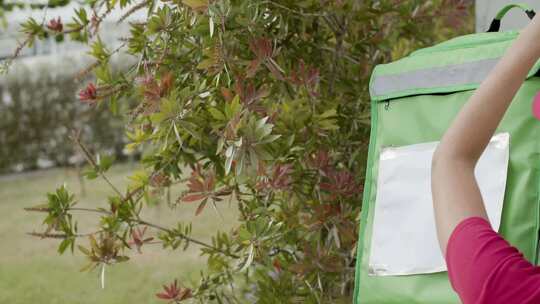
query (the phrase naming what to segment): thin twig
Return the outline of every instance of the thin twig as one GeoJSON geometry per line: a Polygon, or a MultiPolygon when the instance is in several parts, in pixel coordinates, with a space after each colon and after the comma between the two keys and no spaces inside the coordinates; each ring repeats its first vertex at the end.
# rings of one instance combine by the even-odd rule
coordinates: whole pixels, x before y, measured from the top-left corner
{"type": "MultiPolygon", "coordinates": [[[[188,241],[196,244],[216,251],[233,258],[239,258],[239,256],[230,253],[222,250],[218,248],[206,243],[192,238],[184,234],[175,232],[167,228],[157,224],[152,223],[142,219],[131,219],[131,221],[145,226],[151,227],[164,232],[171,234],[188,241]]],[[[70,211],[77,211],[92,212],[109,215],[113,214],[110,211],[98,209],[86,208],[75,207],[67,209],[70,211]]],[[[45,207],[41,210],[46,209],[45,207]]]]}
{"type": "Polygon", "coordinates": [[[121,16],[117,22],[117,24],[119,24],[123,22],[124,20],[137,11],[145,7],[149,4],[150,1],[149,0],[145,0],[129,9],[125,14],[121,16]]]}
{"type": "Polygon", "coordinates": [[[285,10],[291,13],[299,15],[305,17],[323,17],[326,15],[324,14],[310,13],[306,13],[292,9],[281,4],[277,3],[273,1],[264,1],[259,4],[269,4],[274,6],[285,10]]]}
{"type": "Polygon", "coordinates": [[[96,172],[102,177],[123,201],[125,200],[124,197],[120,191],[109,179],[102,170],[101,170],[89,151],[86,147],[80,140],[80,131],[76,131],[71,137],[72,141],[73,140],[83,153],[83,154],[86,159],[91,165],[96,172]]]}
{"type": "MultiPolygon", "coordinates": [[[[74,77],[75,81],[80,81],[85,77],[93,70],[101,64],[101,60],[96,61],[77,73],[74,77]]],[[[124,47],[126,46],[127,42],[128,41],[125,41],[122,43],[115,49],[106,56],[107,58],[108,59],[118,52],[124,47]]],[[[112,93],[115,93],[119,91],[125,87],[121,86],[113,91],[112,93]]]]}
{"type": "Polygon", "coordinates": [[[76,234],[72,235],[53,233],[43,233],[33,232],[29,232],[28,235],[43,238],[48,238],[61,239],[65,239],[69,237],[87,237],[95,234],[99,232],[80,234],[76,234]]]}
{"type": "MultiPolygon", "coordinates": [[[[128,200],[142,189],[142,187],[137,188],[130,192],[125,198],[121,193],[112,183],[103,172],[100,171],[98,165],[89,151],[80,140],[80,132],[75,132],[71,137],[73,141],[78,145],[87,160],[100,175],[120,197],[123,203],[128,200]]],[[[203,242],[192,238],[184,234],[175,232],[165,227],[141,219],[138,214],[134,214],[136,218],[130,219],[130,221],[143,225],[154,228],[181,238],[188,241],[213,250],[233,258],[239,258],[239,256],[233,254],[222,250],[209,244],[203,242]]],[[[73,211],[79,211],[94,212],[104,214],[112,215],[112,212],[102,209],[95,209],[87,208],[74,207],[67,209],[73,211]]],[[[36,211],[47,212],[49,208],[41,208],[26,208],[27,211],[36,211]]]]}

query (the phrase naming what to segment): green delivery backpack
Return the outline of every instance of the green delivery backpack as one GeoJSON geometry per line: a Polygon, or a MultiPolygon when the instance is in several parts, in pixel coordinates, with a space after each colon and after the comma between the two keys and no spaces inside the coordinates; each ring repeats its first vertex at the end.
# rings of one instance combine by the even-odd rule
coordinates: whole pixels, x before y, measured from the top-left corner
{"type": "MultiPolygon", "coordinates": [[[[460,303],[448,279],[445,262],[439,249],[436,238],[430,184],[430,163],[434,149],[460,109],[496,64],[518,35],[517,31],[499,32],[500,21],[509,9],[519,6],[532,18],[535,13],[524,4],[513,4],[503,8],[493,22],[488,32],[461,36],[428,48],[420,49],[397,61],[376,66],[370,80],[371,110],[371,131],[358,244],[354,304],[433,303],[460,303]]],[[[531,262],[538,265],[540,202],[540,122],[535,119],[531,111],[533,99],[540,90],[540,61],[532,68],[475,168],[475,173],[492,226],[497,230],[531,262]]]]}

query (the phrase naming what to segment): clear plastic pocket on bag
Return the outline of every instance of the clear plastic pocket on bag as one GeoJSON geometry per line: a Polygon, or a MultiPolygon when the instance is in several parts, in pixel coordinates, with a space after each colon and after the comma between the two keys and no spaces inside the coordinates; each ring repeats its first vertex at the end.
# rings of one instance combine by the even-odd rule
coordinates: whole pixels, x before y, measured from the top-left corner
{"type": "MultiPolygon", "coordinates": [[[[446,265],[438,244],[434,219],[431,191],[431,158],[438,142],[430,142],[398,147],[388,147],[381,150],[379,161],[376,200],[375,204],[369,264],[369,274],[373,276],[389,276],[422,274],[446,271],[446,265]]],[[[481,157],[475,169],[475,174],[493,229],[499,229],[504,197],[509,157],[509,133],[500,133],[493,136],[481,157]]]]}

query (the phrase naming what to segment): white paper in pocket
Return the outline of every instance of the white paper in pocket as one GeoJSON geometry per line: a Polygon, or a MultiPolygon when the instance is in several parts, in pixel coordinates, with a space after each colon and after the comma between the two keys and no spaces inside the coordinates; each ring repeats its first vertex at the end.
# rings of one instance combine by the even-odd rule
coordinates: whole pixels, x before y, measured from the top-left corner
{"type": "MultiPolygon", "coordinates": [[[[433,211],[430,176],[432,156],[438,142],[431,142],[399,147],[384,148],[380,154],[370,258],[369,263],[369,274],[377,276],[390,276],[432,273],[446,271],[446,265],[438,244],[433,211]]],[[[475,168],[475,174],[487,211],[490,222],[495,231],[499,229],[504,197],[509,156],[509,133],[501,133],[493,136],[475,168]]]]}

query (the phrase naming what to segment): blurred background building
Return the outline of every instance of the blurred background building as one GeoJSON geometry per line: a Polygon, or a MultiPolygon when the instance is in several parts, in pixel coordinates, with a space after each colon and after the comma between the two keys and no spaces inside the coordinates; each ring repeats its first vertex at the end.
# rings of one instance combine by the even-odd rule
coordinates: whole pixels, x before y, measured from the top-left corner
{"type": "MultiPolygon", "coordinates": [[[[540,1],[536,0],[521,0],[517,1],[503,0],[477,0],[475,9],[476,13],[476,32],[486,31],[488,29],[491,22],[499,10],[505,5],[513,3],[525,3],[534,8],[537,13],[540,12],[540,1]]],[[[518,9],[513,9],[507,14],[502,23],[501,30],[519,29],[526,25],[529,20],[525,14],[518,9]]]]}
{"type": "MultiPolygon", "coordinates": [[[[9,21],[6,28],[0,28],[0,59],[9,57],[13,52],[14,48],[17,44],[17,40],[23,36],[19,32],[19,25],[31,16],[39,22],[45,18],[47,21],[53,18],[60,17],[64,23],[69,23],[74,15],[74,9],[80,5],[76,2],[63,7],[51,8],[44,10],[32,9],[28,8],[24,9],[18,9],[7,13],[9,21]]],[[[39,55],[58,54],[63,54],[73,52],[81,51],[85,48],[82,44],[70,41],[67,38],[62,44],[55,43],[54,39],[51,35],[48,40],[41,41],[37,41],[32,48],[25,48],[22,53],[23,57],[39,55]]],[[[102,22],[100,35],[101,39],[108,45],[113,47],[119,44],[119,39],[129,31],[129,25],[125,22],[118,24],[117,23],[121,16],[120,10],[113,10],[109,16],[102,22]]],[[[134,21],[142,19],[144,15],[144,11],[139,11],[130,16],[128,21],[134,21]]]]}
{"type": "MultiPolygon", "coordinates": [[[[24,48],[19,56],[11,65],[9,73],[0,76],[0,174],[70,164],[79,161],[68,135],[74,130],[81,130],[86,140],[95,144],[94,150],[103,151],[110,146],[109,152],[119,157],[123,156],[124,135],[122,121],[112,117],[106,106],[93,110],[77,101],[77,93],[91,81],[91,77],[76,79],[77,75],[95,61],[87,54],[88,49],[83,43],[71,41],[67,36],[62,43],[56,43],[52,34],[47,40],[36,40],[33,46],[24,48]]],[[[48,8],[46,10],[26,8],[6,12],[5,25],[0,24],[0,60],[12,57],[20,41],[26,38],[20,31],[20,24],[32,17],[38,22],[47,21],[60,17],[64,24],[71,22],[75,9],[80,7],[78,1],[64,7],[48,8]]],[[[118,10],[113,10],[101,24],[99,36],[109,50],[113,50],[122,43],[121,38],[126,37],[129,32],[129,22],[144,20],[144,10],[133,13],[125,22],[117,24],[123,14],[118,10]]],[[[136,62],[136,58],[124,55],[120,58],[116,55],[111,58],[112,65],[119,69],[125,68],[128,64],[136,62]]],[[[39,3],[46,4],[44,0],[28,0],[28,3],[39,3]]]]}

